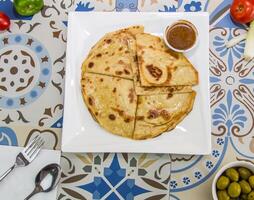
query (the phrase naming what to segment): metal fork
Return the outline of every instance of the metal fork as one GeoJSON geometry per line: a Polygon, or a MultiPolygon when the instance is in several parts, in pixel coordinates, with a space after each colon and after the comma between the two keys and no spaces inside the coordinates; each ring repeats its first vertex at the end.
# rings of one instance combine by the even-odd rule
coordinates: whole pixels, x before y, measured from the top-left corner
{"type": "Polygon", "coordinates": [[[42,147],[44,144],[44,140],[40,137],[37,135],[25,148],[24,150],[17,155],[16,159],[15,164],[6,171],[0,178],[0,182],[17,167],[24,167],[30,164],[36,157],[40,151],[42,147]]]}

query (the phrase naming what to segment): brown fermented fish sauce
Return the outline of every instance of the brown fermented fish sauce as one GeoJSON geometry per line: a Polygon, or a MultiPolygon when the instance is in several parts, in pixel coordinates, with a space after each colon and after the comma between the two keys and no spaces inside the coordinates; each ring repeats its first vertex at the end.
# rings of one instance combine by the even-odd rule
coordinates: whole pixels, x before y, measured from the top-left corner
{"type": "Polygon", "coordinates": [[[196,40],[196,32],[192,26],[186,22],[182,21],[184,22],[179,22],[175,24],[167,30],[167,35],[166,35],[168,43],[174,48],[178,50],[185,50],[189,49],[195,44],[196,40]]]}

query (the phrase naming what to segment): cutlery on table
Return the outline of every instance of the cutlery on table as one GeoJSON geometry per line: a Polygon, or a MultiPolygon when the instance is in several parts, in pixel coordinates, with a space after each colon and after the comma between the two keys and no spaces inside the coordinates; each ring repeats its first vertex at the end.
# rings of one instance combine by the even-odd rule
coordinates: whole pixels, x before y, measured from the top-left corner
{"type": "Polygon", "coordinates": [[[46,193],[52,191],[58,184],[60,180],[61,176],[61,167],[57,164],[52,164],[48,165],[42,169],[40,171],[37,175],[35,179],[35,187],[32,193],[23,200],[28,200],[33,196],[38,193],[42,192],[46,193]]]}
{"type": "Polygon", "coordinates": [[[11,172],[16,168],[19,167],[24,167],[30,164],[36,157],[40,151],[43,145],[44,145],[44,141],[41,137],[37,136],[24,148],[24,150],[17,155],[16,160],[13,166],[8,169],[0,178],[0,182],[11,172]]]}

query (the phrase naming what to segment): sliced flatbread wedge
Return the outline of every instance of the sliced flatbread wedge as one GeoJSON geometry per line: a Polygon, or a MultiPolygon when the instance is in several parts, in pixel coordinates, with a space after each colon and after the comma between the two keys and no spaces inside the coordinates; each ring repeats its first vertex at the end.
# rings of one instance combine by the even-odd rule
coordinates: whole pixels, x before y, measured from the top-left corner
{"type": "Polygon", "coordinates": [[[140,78],[140,82],[142,86],[166,86],[189,85],[194,85],[198,84],[198,73],[193,66],[188,60],[182,53],[178,53],[168,49],[163,42],[161,38],[150,34],[145,33],[141,33],[136,35],[137,52],[138,64],[138,70],[140,78]]]}
{"type": "MultiPolygon", "coordinates": [[[[192,87],[190,86],[179,85],[175,86],[161,86],[157,87],[149,86],[141,86],[137,59],[137,55],[136,40],[134,41],[131,42],[133,43],[129,43],[129,47],[130,51],[133,55],[132,57],[133,61],[131,66],[132,66],[133,77],[134,83],[135,91],[137,95],[145,95],[162,94],[166,94],[170,93],[172,94],[190,92],[192,91],[192,87]]],[[[170,52],[173,56],[177,57],[178,55],[176,52],[172,51],[166,47],[165,46],[164,42],[159,38],[158,39],[157,37],[158,41],[153,41],[152,45],[157,49],[164,48],[166,52],[170,52]]],[[[150,44],[149,43],[149,40],[145,42],[146,47],[150,47],[146,45],[150,44]]],[[[149,37],[145,37],[145,39],[149,39],[149,37]]],[[[144,35],[146,36],[145,32],[144,35]]]]}
{"type": "Polygon", "coordinates": [[[104,128],[110,132],[114,134],[119,135],[126,137],[132,138],[132,136],[134,129],[135,116],[137,103],[137,97],[135,93],[133,85],[133,81],[130,80],[102,75],[88,73],[84,73],[81,81],[83,98],[91,114],[96,121],[104,128]]]}
{"type": "Polygon", "coordinates": [[[144,26],[133,26],[131,27],[114,32],[106,34],[91,50],[87,58],[83,63],[82,68],[82,72],[88,72],[102,74],[124,78],[133,79],[132,66],[131,67],[133,61],[131,57],[132,55],[129,50],[128,43],[134,43],[130,41],[135,41],[135,34],[144,32],[144,26]]]}
{"type": "Polygon", "coordinates": [[[192,109],[196,94],[194,91],[190,93],[174,94],[173,96],[169,96],[165,94],[163,95],[138,96],[138,106],[136,116],[135,130],[133,135],[133,139],[144,139],[156,137],[166,130],[171,130],[175,128],[177,124],[181,122],[192,109]]]}

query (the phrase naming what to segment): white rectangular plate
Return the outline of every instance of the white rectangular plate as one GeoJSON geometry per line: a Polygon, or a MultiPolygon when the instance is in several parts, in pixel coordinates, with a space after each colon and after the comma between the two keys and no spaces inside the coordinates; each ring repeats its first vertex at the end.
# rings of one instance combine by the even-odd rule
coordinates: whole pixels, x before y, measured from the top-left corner
{"type": "Polygon", "coordinates": [[[121,13],[98,13],[100,12],[86,13],[73,12],[69,13],[67,51],[65,92],[65,97],[64,118],[62,142],[62,150],[65,152],[135,152],[158,153],[197,154],[209,154],[211,150],[211,127],[210,106],[209,101],[210,97],[209,88],[209,17],[208,13],[129,13],[125,12],[121,13]],[[106,33],[110,32],[133,25],[143,25],[145,28],[145,32],[162,36],[163,31],[166,26],[180,19],[190,20],[196,26],[199,36],[198,35],[199,42],[197,47],[192,51],[186,55],[197,69],[199,73],[199,85],[194,88],[197,92],[197,94],[193,110],[175,129],[158,137],[152,139],[141,141],[136,141],[111,134],[102,128],[94,121],[83,102],[81,91],[80,76],[81,78],[81,64],[88,54],[92,46],[106,33]]]}

